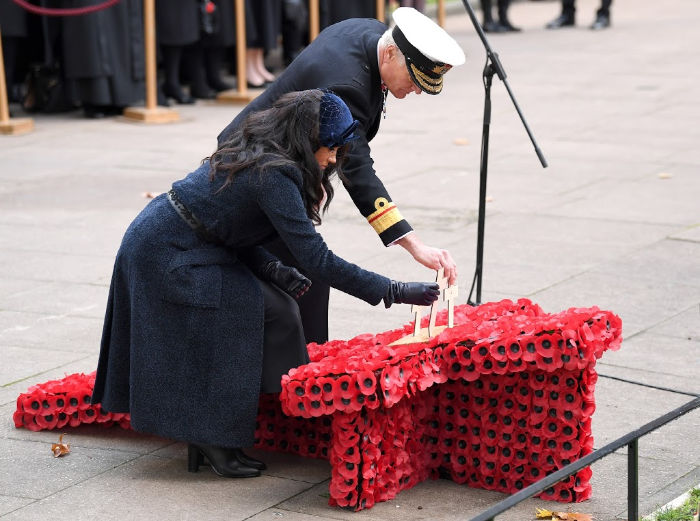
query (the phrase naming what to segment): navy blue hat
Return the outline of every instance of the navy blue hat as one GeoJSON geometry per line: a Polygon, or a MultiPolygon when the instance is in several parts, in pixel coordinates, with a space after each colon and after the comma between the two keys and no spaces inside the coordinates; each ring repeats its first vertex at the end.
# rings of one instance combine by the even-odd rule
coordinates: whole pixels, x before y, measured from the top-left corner
{"type": "Polygon", "coordinates": [[[349,109],[343,100],[336,95],[330,92],[325,92],[322,97],[320,105],[319,118],[319,141],[321,145],[330,148],[334,148],[339,147],[358,137],[355,131],[359,124],[358,120],[354,120],[349,109]]]}

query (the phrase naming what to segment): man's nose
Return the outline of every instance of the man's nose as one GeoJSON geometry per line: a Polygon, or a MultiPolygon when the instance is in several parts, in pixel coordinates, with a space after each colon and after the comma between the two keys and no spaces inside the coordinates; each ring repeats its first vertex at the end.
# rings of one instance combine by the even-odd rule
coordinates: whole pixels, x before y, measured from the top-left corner
{"type": "Polygon", "coordinates": [[[422,91],[419,86],[418,86],[414,83],[412,83],[412,92],[413,92],[418,95],[421,94],[422,91]]]}
{"type": "Polygon", "coordinates": [[[328,162],[332,164],[336,164],[336,153],[335,151],[331,153],[328,158],[328,162]]]}

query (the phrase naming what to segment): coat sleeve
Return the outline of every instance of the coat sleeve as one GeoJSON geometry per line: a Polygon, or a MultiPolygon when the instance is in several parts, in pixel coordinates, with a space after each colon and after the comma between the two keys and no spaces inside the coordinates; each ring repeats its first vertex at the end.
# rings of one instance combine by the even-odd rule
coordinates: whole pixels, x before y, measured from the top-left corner
{"type": "Polygon", "coordinates": [[[350,144],[343,167],[344,177],[343,183],[355,205],[375,231],[386,246],[410,232],[412,228],[402,215],[375,171],[370,153],[369,141],[374,135],[378,127],[379,114],[370,114],[367,101],[355,85],[339,85],[333,87],[334,92],[345,101],[354,116],[361,124],[358,133],[359,137],[350,144]]]}
{"type": "Polygon", "coordinates": [[[378,304],[388,291],[390,280],[383,276],[363,269],[335,255],[327,246],[321,235],[317,233],[306,212],[300,191],[300,172],[289,173],[269,172],[263,174],[256,191],[258,204],[302,268],[320,280],[337,289],[374,305],[378,304]]]}

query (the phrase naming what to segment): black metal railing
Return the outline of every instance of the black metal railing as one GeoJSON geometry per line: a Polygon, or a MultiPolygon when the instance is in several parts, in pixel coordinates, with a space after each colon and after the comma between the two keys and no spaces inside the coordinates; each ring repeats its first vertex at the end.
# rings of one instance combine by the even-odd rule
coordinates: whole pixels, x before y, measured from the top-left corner
{"type": "Polygon", "coordinates": [[[470,520],[471,521],[493,521],[495,517],[525,500],[545,490],[558,482],[623,447],[628,445],[628,521],[635,521],[639,520],[638,489],[638,439],[643,436],[695,409],[700,406],[700,396],[694,399],[658,418],[579,459],[501,501],[470,520]]]}

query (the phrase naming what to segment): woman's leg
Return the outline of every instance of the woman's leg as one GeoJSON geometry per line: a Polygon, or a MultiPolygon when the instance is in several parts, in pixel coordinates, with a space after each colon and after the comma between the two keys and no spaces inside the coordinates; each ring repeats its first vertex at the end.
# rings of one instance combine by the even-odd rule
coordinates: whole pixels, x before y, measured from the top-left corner
{"type": "Polygon", "coordinates": [[[180,84],[180,67],[183,47],[179,46],[161,45],[163,60],[163,64],[165,76],[165,80],[163,86],[163,92],[166,96],[174,99],[181,104],[190,104],[194,103],[194,99],[183,91],[180,84]]]}
{"type": "Polygon", "coordinates": [[[256,62],[258,58],[258,50],[261,54],[263,49],[255,48],[248,48],[246,51],[246,78],[249,87],[261,87],[265,84],[265,80],[258,70],[256,62]]]}

